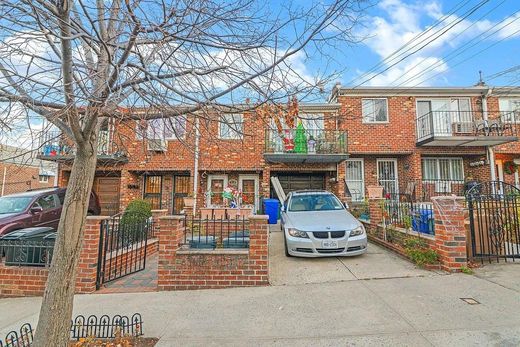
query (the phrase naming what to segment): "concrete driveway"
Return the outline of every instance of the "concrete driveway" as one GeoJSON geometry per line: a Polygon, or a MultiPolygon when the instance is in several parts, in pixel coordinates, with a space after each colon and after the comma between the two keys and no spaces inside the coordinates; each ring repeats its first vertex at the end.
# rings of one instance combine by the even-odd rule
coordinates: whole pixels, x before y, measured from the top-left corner
{"type": "Polygon", "coordinates": [[[293,285],[313,283],[321,283],[362,280],[390,278],[423,277],[440,275],[437,273],[424,270],[418,268],[410,262],[379,246],[369,243],[368,251],[365,255],[353,257],[307,258],[286,257],[284,253],[283,234],[278,228],[272,227],[270,235],[269,253],[270,259],[270,279],[271,285],[293,285]]]}

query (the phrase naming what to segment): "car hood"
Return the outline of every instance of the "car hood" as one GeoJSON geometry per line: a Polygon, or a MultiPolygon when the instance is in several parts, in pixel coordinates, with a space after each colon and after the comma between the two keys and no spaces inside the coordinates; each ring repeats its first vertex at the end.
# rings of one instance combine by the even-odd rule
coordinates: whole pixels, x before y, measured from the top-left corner
{"type": "Polygon", "coordinates": [[[293,227],[299,230],[306,231],[327,231],[350,230],[354,229],[360,226],[362,224],[346,210],[339,210],[335,211],[304,212],[287,212],[287,220],[286,227],[293,227]]]}

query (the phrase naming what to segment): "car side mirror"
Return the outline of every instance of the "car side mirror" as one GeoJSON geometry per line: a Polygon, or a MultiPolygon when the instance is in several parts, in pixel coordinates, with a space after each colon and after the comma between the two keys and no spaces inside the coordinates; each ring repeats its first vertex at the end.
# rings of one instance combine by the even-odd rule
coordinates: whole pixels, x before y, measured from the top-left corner
{"type": "Polygon", "coordinates": [[[33,214],[37,214],[42,212],[43,211],[42,207],[38,206],[34,206],[30,208],[30,212],[33,214]]]}
{"type": "Polygon", "coordinates": [[[349,208],[349,204],[347,202],[343,202],[344,207],[348,210],[349,208]]]}

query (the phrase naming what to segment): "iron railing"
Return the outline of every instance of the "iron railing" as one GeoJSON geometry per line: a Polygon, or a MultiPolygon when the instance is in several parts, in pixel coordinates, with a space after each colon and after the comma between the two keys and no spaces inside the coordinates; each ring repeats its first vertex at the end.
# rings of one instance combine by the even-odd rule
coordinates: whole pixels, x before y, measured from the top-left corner
{"type": "Polygon", "coordinates": [[[489,120],[477,119],[472,111],[431,111],[417,118],[416,124],[417,140],[419,142],[435,136],[516,136],[516,131],[512,124],[512,120],[517,119],[516,112],[488,112],[489,120]]]}
{"type": "MultiPolygon", "coordinates": [[[[76,154],[76,150],[71,141],[69,140],[59,132],[55,131],[50,131],[44,133],[40,139],[39,152],[39,156],[46,158],[57,157],[55,158],[72,157],[76,154]]],[[[98,141],[97,155],[100,157],[127,158],[127,154],[122,145],[122,140],[118,135],[116,140],[114,134],[105,130],[100,130],[98,141]]]]}
{"type": "Polygon", "coordinates": [[[275,154],[279,153],[312,154],[347,154],[347,131],[317,129],[305,129],[301,138],[296,129],[286,129],[279,131],[276,129],[269,129],[265,131],[265,149],[264,153],[275,154]]]}
{"type": "Polygon", "coordinates": [[[466,198],[470,224],[469,241],[471,245],[471,250],[470,254],[473,258],[477,258],[484,262],[484,260],[492,261],[509,260],[514,261],[520,259],[520,189],[501,181],[492,181],[478,184],[473,187],[466,192],[466,198]]]}
{"type": "Polygon", "coordinates": [[[33,331],[32,327],[29,323],[25,323],[20,327],[19,331],[14,330],[9,332],[5,337],[4,341],[0,340],[0,347],[30,347],[33,342],[33,331]]]}
{"type": "Polygon", "coordinates": [[[130,318],[127,316],[116,315],[111,318],[107,315],[103,315],[99,317],[92,315],[87,318],[81,315],[74,318],[71,323],[70,334],[71,339],[79,340],[79,339],[91,337],[103,339],[108,339],[118,337],[123,337],[127,336],[138,337],[143,335],[143,321],[140,313],[135,313],[130,318]]]}
{"type": "Polygon", "coordinates": [[[426,234],[434,235],[435,231],[434,224],[434,218],[433,205],[429,203],[414,202],[409,194],[392,194],[386,198],[383,204],[383,216],[386,224],[426,234]]]}
{"type": "Polygon", "coordinates": [[[225,219],[225,217],[218,218],[214,217],[204,218],[200,216],[185,216],[185,224],[184,244],[193,249],[206,249],[225,248],[238,249],[249,248],[250,239],[249,220],[244,216],[236,216],[235,218],[225,219]]]}
{"type": "Polygon", "coordinates": [[[54,240],[45,240],[41,241],[31,240],[0,240],[0,258],[6,266],[28,266],[49,267],[51,263],[54,246],[54,240]]]}

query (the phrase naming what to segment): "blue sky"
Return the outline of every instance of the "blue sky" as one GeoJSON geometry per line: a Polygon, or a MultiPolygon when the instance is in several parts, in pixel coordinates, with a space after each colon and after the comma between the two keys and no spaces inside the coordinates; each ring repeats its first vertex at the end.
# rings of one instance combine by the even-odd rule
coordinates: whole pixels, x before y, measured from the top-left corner
{"type": "MultiPolygon", "coordinates": [[[[482,70],[484,77],[489,76],[513,66],[520,64],[520,0],[489,0],[477,9],[473,9],[483,0],[383,0],[373,1],[374,5],[366,13],[363,19],[363,26],[359,26],[355,33],[360,37],[365,37],[362,43],[346,46],[342,49],[329,49],[328,53],[334,58],[336,68],[342,72],[339,81],[345,86],[361,84],[383,86],[387,85],[400,86],[466,86],[475,84],[478,80],[478,71],[482,70]],[[415,41],[413,50],[432,40],[426,47],[393,66],[398,59],[384,64],[377,70],[367,75],[365,73],[393,52],[424,31],[423,36],[415,41]],[[449,26],[453,27],[441,35],[449,26]],[[456,9],[454,13],[449,14],[452,9],[456,9]],[[434,26],[441,19],[445,20],[434,26]]],[[[520,69],[513,73],[487,81],[491,85],[520,85],[520,69]]],[[[314,75],[323,64],[323,60],[305,60],[305,74],[314,75]]]]}

